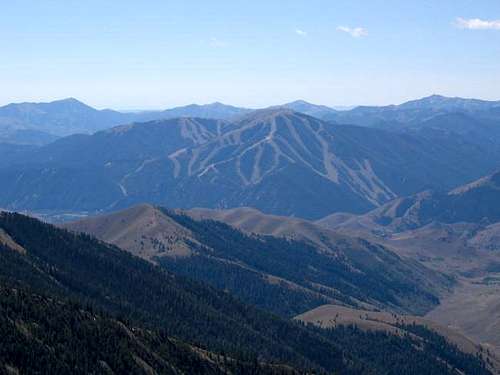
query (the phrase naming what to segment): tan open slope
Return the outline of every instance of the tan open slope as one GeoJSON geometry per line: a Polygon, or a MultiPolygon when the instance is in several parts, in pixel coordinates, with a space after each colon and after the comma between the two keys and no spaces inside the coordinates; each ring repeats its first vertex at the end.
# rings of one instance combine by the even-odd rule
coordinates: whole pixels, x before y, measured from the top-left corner
{"type": "Polygon", "coordinates": [[[1,227],[0,229],[0,245],[6,246],[7,247],[12,250],[19,252],[21,254],[26,254],[26,249],[25,249],[11,238],[8,233],[6,233],[1,227]]]}
{"type": "Polygon", "coordinates": [[[115,213],[87,218],[79,221],[62,224],[61,226],[72,231],[89,233],[104,241],[115,245],[149,261],[158,256],[189,256],[191,252],[189,243],[196,243],[190,232],[178,224],[173,220],[151,205],[144,204],[115,213]]]}
{"type": "Polygon", "coordinates": [[[403,326],[415,324],[424,326],[434,331],[443,336],[451,343],[455,345],[464,352],[473,354],[482,353],[488,357],[493,365],[493,369],[497,374],[500,369],[500,362],[497,354],[489,346],[479,345],[455,329],[450,328],[429,319],[408,315],[401,315],[387,312],[359,310],[337,305],[324,305],[297,316],[295,319],[307,323],[311,323],[323,328],[332,328],[341,325],[354,325],[364,330],[381,331],[396,335],[403,336],[409,333],[403,326]]]}

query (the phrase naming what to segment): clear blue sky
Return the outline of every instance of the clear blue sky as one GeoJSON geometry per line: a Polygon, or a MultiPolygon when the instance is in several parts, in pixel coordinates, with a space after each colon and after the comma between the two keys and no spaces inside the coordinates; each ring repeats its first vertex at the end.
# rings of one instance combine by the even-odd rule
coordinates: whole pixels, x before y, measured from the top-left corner
{"type": "Polygon", "coordinates": [[[218,101],[242,106],[259,107],[299,99],[329,105],[378,104],[396,103],[434,93],[500,100],[500,0],[315,0],[249,1],[95,0],[16,0],[3,2],[0,13],[0,104],[22,101],[45,101],[72,96],[100,108],[162,108],[194,102],[203,103],[218,101]]]}

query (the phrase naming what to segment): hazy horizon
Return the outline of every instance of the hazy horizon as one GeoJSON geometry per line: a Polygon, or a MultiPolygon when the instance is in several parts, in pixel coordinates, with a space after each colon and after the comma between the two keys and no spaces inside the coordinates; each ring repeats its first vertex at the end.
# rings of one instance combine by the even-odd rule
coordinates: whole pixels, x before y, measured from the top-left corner
{"type": "Polygon", "coordinates": [[[193,105],[198,105],[202,106],[220,103],[219,104],[255,110],[268,108],[300,101],[306,102],[313,105],[324,106],[340,111],[349,110],[359,106],[386,106],[403,104],[410,101],[423,99],[432,96],[441,96],[451,98],[470,99],[474,100],[493,101],[500,101],[500,99],[488,99],[467,97],[449,96],[434,93],[423,97],[414,98],[401,102],[388,103],[380,105],[368,104],[363,103],[350,105],[331,105],[323,103],[313,102],[300,98],[284,103],[270,103],[267,105],[260,107],[245,106],[247,105],[238,106],[231,103],[223,102],[216,100],[201,103],[201,102],[186,103],[173,106],[153,107],[124,107],[98,106],[93,105],[76,97],[55,98],[50,100],[32,101],[22,101],[6,103],[0,103],[0,107],[11,104],[36,103],[34,104],[47,103],[74,99],[91,107],[100,110],[108,109],[117,111],[134,113],[132,112],[158,111],[193,105]]]}

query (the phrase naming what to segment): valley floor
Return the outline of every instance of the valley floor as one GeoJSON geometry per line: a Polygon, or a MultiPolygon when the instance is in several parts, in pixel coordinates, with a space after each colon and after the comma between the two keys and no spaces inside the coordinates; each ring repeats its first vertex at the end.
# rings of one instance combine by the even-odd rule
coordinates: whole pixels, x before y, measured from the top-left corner
{"type": "Polygon", "coordinates": [[[475,341],[480,342],[490,347],[498,353],[500,353],[500,273],[491,273],[486,276],[475,278],[462,278],[452,294],[442,299],[441,304],[426,315],[428,319],[449,327],[460,331],[475,341]]]}

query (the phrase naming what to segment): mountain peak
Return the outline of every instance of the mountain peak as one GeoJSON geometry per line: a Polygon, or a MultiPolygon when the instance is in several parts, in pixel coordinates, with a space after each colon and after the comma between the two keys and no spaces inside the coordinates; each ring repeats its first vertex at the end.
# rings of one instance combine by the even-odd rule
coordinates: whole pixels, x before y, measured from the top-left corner
{"type": "Polygon", "coordinates": [[[233,107],[233,106],[225,104],[221,102],[217,101],[207,104],[207,106],[220,107],[233,107]]]}
{"type": "Polygon", "coordinates": [[[46,103],[47,104],[58,104],[77,105],[84,106],[88,107],[88,105],[77,99],[73,97],[67,97],[69,98],[65,98],[57,100],[56,100],[46,103]]]}
{"type": "Polygon", "coordinates": [[[98,111],[90,106],[72,97],[68,97],[70,98],[66,98],[46,103],[40,103],[41,105],[53,107],[62,110],[67,110],[74,111],[72,110],[94,111],[98,111]]]}
{"type": "Polygon", "coordinates": [[[82,102],[73,97],[70,97],[66,98],[54,101],[55,102],[59,102],[74,103],[78,103],[83,104],[82,102]]]}

